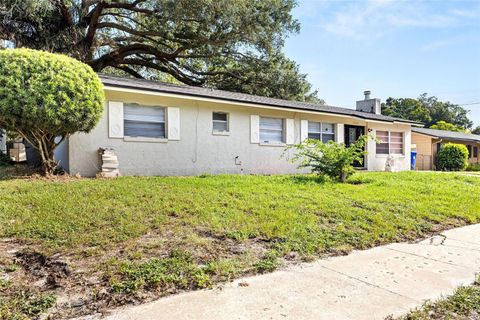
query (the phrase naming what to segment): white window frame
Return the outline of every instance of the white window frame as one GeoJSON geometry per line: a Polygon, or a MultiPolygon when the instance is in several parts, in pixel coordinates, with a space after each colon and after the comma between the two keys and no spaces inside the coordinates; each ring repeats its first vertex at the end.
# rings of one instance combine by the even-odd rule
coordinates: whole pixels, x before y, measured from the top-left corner
{"type": "Polygon", "coordinates": [[[135,136],[131,136],[124,134],[124,139],[128,141],[129,140],[135,141],[136,140],[148,140],[146,141],[166,140],[168,139],[167,114],[167,107],[160,106],[156,105],[147,105],[136,103],[125,103],[123,113],[123,121],[124,131],[126,131],[126,122],[129,121],[125,116],[125,109],[128,107],[136,107],[157,108],[162,109],[164,113],[164,121],[140,121],[147,123],[156,123],[160,124],[163,123],[164,132],[163,137],[158,137],[142,136],[143,135],[135,136]]]}
{"type": "Polygon", "coordinates": [[[230,116],[228,112],[220,111],[213,111],[212,114],[212,133],[218,135],[228,135],[230,132],[230,116]],[[215,130],[213,124],[217,122],[218,123],[225,123],[226,125],[226,130],[224,131],[215,130]],[[225,121],[221,120],[214,120],[213,117],[214,114],[224,114],[226,115],[226,119],[225,121]]]}
{"type": "Polygon", "coordinates": [[[317,121],[312,121],[308,120],[307,129],[307,138],[311,139],[309,137],[309,135],[310,133],[315,134],[320,134],[320,141],[323,141],[323,133],[324,135],[323,129],[323,125],[325,124],[332,125],[333,129],[333,132],[330,134],[326,134],[329,135],[333,135],[333,138],[330,140],[336,142],[336,124],[334,123],[323,122],[317,121]],[[308,124],[311,122],[314,123],[319,123],[320,125],[320,132],[312,131],[311,132],[308,124]]]}
{"type": "Polygon", "coordinates": [[[279,145],[281,146],[286,144],[286,119],[284,118],[275,117],[267,116],[260,116],[259,119],[259,132],[260,144],[267,145],[279,145]],[[265,141],[261,139],[262,133],[262,132],[261,122],[262,118],[273,119],[278,119],[282,120],[282,128],[281,130],[271,129],[264,129],[262,130],[272,131],[281,131],[282,133],[282,138],[281,142],[273,141],[265,141]]]}
{"type": "MultiPolygon", "coordinates": [[[[405,155],[405,133],[400,131],[382,130],[376,130],[376,133],[381,132],[386,132],[388,136],[388,154],[380,153],[377,152],[378,143],[376,146],[375,152],[377,156],[388,156],[392,155],[403,156],[405,155]],[[402,152],[400,153],[392,153],[391,149],[391,133],[400,133],[402,137],[402,152]]],[[[376,135],[376,136],[378,140],[377,133],[376,135]]]]}

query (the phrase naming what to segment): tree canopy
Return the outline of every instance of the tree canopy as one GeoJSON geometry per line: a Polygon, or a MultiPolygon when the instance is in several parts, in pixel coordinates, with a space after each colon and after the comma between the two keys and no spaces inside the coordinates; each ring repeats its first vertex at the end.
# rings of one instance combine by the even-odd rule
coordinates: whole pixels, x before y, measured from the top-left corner
{"type": "Polygon", "coordinates": [[[457,128],[462,131],[470,129],[473,125],[473,123],[468,117],[468,113],[469,111],[460,106],[447,101],[448,102],[440,101],[436,96],[429,96],[425,92],[416,99],[410,98],[388,98],[385,103],[382,103],[382,113],[387,115],[424,123],[427,127],[431,127],[441,121],[454,126],[451,128],[457,128]]]}
{"type": "Polygon", "coordinates": [[[52,173],[56,166],[53,157],[54,149],[65,139],[77,131],[88,132],[98,123],[103,111],[104,95],[102,83],[99,78],[89,66],[75,59],[62,55],[27,49],[0,50],[0,127],[14,132],[29,142],[39,153],[45,173],[52,173]]]}
{"type": "Polygon", "coordinates": [[[465,130],[453,124],[443,121],[438,121],[438,122],[430,126],[431,129],[445,130],[450,131],[461,132],[465,132],[465,130]]]}
{"type": "Polygon", "coordinates": [[[135,0],[122,1],[106,0],[2,0],[0,4],[0,39],[11,41],[15,47],[25,47],[67,54],[90,65],[97,72],[119,72],[142,78],[161,78],[167,75],[179,82],[197,86],[207,86],[281,98],[319,102],[316,98],[316,92],[311,92],[311,86],[294,62],[285,57],[280,51],[287,36],[299,31],[299,24],[291,15],[295,0],[135,0]]]}

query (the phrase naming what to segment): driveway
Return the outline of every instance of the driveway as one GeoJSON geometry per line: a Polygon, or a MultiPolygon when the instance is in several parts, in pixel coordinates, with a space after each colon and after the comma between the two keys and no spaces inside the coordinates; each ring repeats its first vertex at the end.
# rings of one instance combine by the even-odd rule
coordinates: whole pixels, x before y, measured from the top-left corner
{"type": "Polygon", "coordinates": [[[390,314],[400,315],[421,304],[427,299],[435,299],[444,294],[452,293],[457,286],[473,283],[476,273],[480,271],[480,224],[450,230],[429,239],[413,244],[404,243],[387,245],[363,251],[355,251],[347,256],[336,257],[291,267],[285,270],[264,275],[240,279],[221,288],[185,293],[161,299],[152,303],[119,309],[105,319],[111,320],[125,320],[194,319],[199,320],[246,319],[383,319],[390,314]]]}

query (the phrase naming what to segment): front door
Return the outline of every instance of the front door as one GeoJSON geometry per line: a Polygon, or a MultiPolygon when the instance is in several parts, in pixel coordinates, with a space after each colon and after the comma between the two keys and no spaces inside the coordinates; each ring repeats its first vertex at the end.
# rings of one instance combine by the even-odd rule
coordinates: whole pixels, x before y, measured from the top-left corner
{"type": "MultiPolygon", "coordinates": [[[[356,142],[360,136],[364,135],[365,133],[365,127],[360,126],[346,125],[345,126],[345,144],[347,147],[356,142]]],[[[364,168],[365,166],[365,158],[362,165],[357,161],[353,162],[354,167],[359,168],[364,168]]]]}

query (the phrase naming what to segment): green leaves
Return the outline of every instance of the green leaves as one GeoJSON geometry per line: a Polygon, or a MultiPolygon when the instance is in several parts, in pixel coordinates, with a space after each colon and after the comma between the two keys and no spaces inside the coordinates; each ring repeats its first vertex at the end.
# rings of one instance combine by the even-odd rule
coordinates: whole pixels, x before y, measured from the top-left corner
{"type": "MultiPolygon", "coordinates": [[[[470,129],[474,123],[468,118],[468,111],[460,106],[447,102],[439,101],[437,97],[433,96],[428,97],[425,92],[416,99],[410,98],[388,98],[385,103],[382,104],[382,114],[423,123],[428,127],[440,122],[445,122],[453,125],[460,130],[470,129]]],[[[449,127],[447,130],[451,130],[449,127]]]]}
{"type": "Polygon", "coordinates": [[[195,0],[93,1],[4,0],[0,5],[0,35],[2,39],[12,41],[15,47],[25,47],[67,54],[88,64],[96,71],[179,82],[199,86],[204,86],[278,98],[318,102],[305,75],[300,72],[297,64],[283,56],[282,49],[285,39],[289,34],[299,32],[300,26],[291,13],[296,4],[296,0],[195,0]]]}
{"type": "Polygon", "coordinates": [[[438,121],[438,122],[431,126],[429,127],[432,129],[444,130],[451,131],[460,132],[464,132],[466,131],[462,128],[450,123],[443,121],[438,121]]]}
{"type": "Polygon", "coordinates": [[[446,143],[448,144],[443,145],[441,149],[437,153],[436,162],[437,170],[446,171],[458,171],[463,170],[467,167],[468,163],[468,158],[469,154],[466,146],[462,144],[446,143]]]}
{"type": "Polygon", "coordinates": [[[332,141],[324,143],[316,139],[308,139],[300,144],[292,146],[297,152],[291,160],[293,163],[300,162],[299,167],[306,167],[311,168],[312,172],[322,175],[328,176],[338,181],[345,182],[346,178],[354,173],[353,163],[356,161],[363,163],[364,157],[367,153],[364,148],[369,136],[363,135],[355,143],[347,147],[345,144],[339,144],[332,141]]]}
{"type": "Polygon", "coordinates": [[[5,129],[14,131],[27,140],[39,151],[43,162],[52,161],[53,151],[56,146],[54,141],[57,136],[65,138],[78,131],[87,132],[97,124],[103,112],[103,105],[104,97],[103,86],[98,76],[89,66],[66,56],[28,49],[0,50],[0,125],[5,129]]]}

